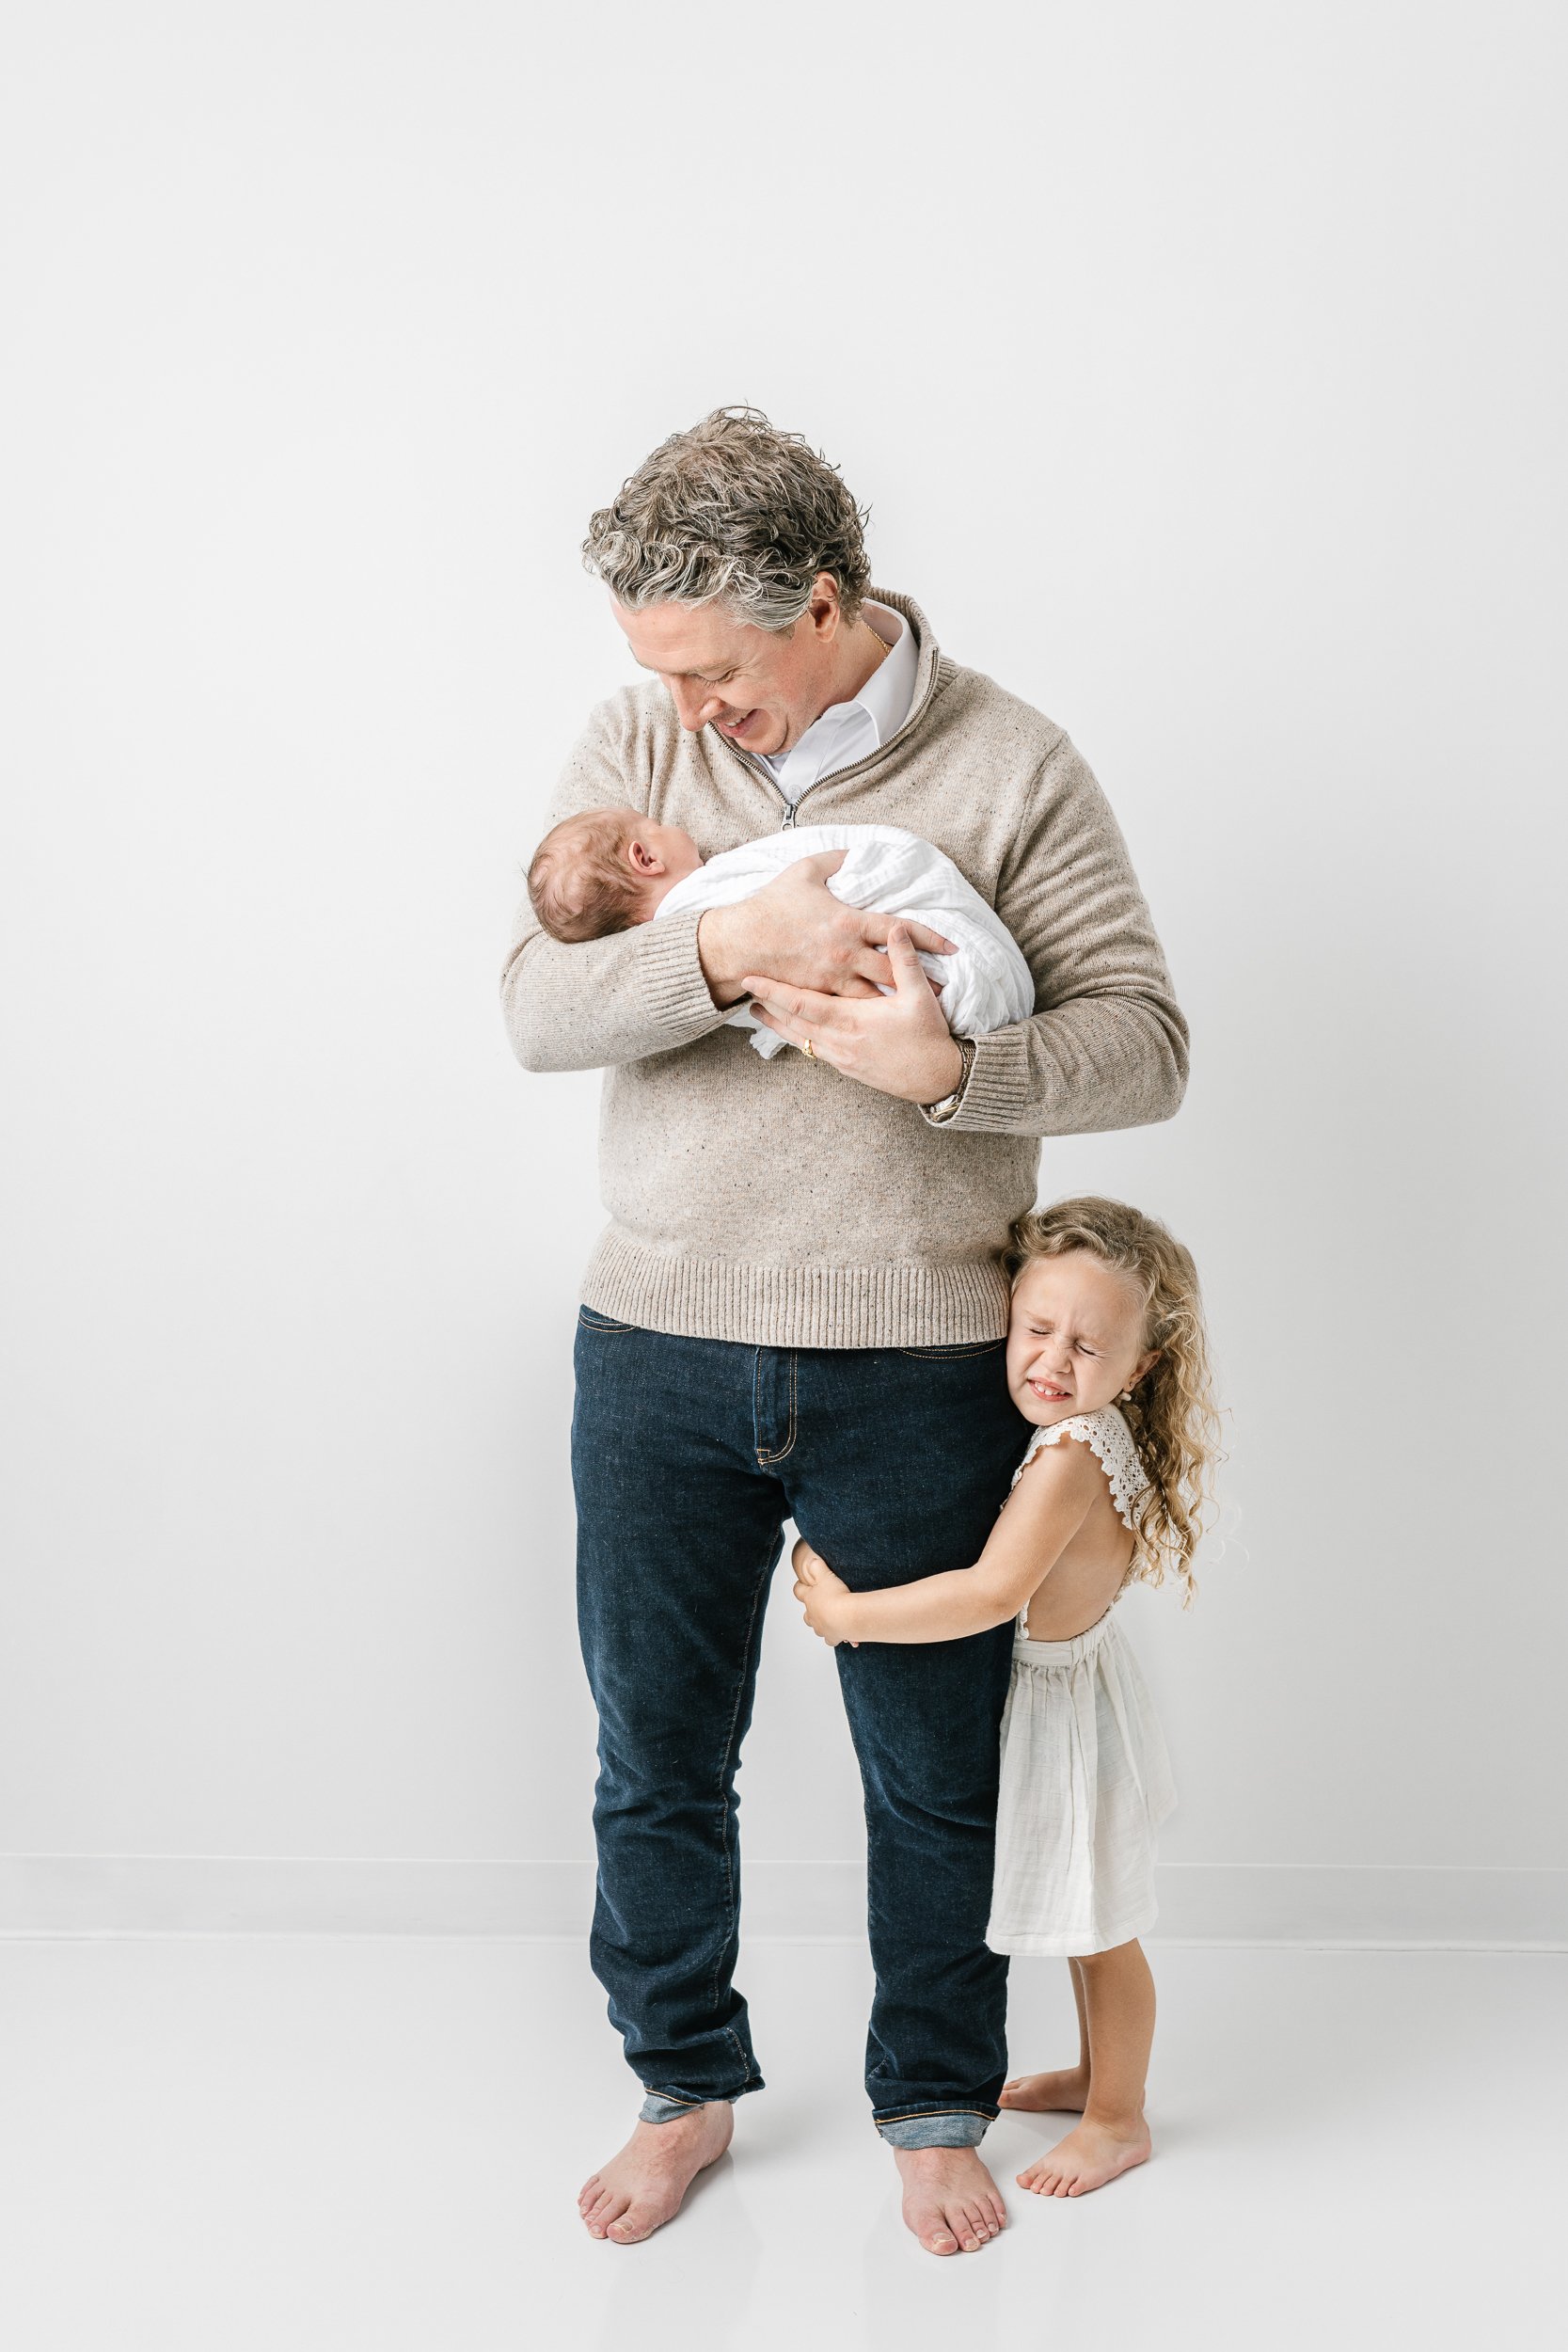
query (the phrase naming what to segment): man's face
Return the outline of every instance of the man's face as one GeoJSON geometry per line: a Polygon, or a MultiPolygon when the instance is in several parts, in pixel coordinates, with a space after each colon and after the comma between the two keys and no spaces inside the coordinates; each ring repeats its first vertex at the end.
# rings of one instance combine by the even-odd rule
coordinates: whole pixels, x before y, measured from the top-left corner
{"type": "Polygon", "coordinates": [[[835,664],[843,650],[844,626],[834,581],[819,575],[811,604],[789,631],[769,632],[738,619],[717,603],[695,606],[665,601],[632,612],[612,600],[612,610],[638,663],[657,675],[673,701],[681,725],[691,732],[708,723],[745,751],[769,756],[790,749],[834,698],[835,664]]]}

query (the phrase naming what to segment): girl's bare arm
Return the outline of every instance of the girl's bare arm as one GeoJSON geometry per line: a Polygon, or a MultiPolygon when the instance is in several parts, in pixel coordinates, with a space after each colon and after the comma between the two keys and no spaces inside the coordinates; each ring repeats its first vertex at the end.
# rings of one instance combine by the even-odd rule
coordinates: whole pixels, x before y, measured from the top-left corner
{"type": "Polygon", "coordinates": [[[796,1596],[802,1602],[808,1625],[830,1643],[926,1643],[962,1638],[1007,1622],[1025,1606],[1085,1520],[1104,1476],[1088,1448],[1074,1441],[1041,1449],[1003,1508],[980,1559],[970,1568],[930,1576],[905,1586],[853,1593],[802,1538],[795,1549],[796,1596]]]}

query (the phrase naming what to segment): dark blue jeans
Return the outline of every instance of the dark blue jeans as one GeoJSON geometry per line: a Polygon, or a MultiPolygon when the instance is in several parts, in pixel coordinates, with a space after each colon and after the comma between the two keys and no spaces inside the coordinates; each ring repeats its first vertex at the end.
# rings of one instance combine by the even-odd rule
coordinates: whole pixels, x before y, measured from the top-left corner
{"type": "MultiPolygon", "coordinates": [[[[767,1596],[789,1517],[850,1586],[866,1589],[972,1565],[985,1545],[1028,1433],[1006,1389],[1004,1342],[871,1350],[780,1349],[673,1336],[613,1322],[584,1307],[579,1313],[573,1441],[581,1643],[601,1726],[594,1809],[599,1881],[590,1955],[633,2070],[670,2112],[760,2088],[744,2000],[734,1987],[740,1897],[736,1772],[751,1716],[767,1596]]],[[[834,1654],[863,1785],[868,1837],[869,1934],[876,1978],[865,2078],[876,2123],[903,2146],[974,2141],[993,2117],[1005,2073],[1006,1962],[984,1946],[992,1872],[1000,1720],[1010,1664],[1011,1627],[934,1645],[841,1646],[834,1654]]]]}

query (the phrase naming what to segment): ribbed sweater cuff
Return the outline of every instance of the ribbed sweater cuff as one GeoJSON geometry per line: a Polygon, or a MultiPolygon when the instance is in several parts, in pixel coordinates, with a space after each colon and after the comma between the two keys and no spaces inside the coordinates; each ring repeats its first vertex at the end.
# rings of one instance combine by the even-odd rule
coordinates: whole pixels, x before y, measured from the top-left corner
{"type": "Polygon", "coordinates": [[[1028,1025],[1021,1022],[976,1038],[974,1061],[960,1103],[949,1119],[926,1122],[942,1131],[1015,1134],[1030,1132],[1023,1114],[1029,1098],[1028,1025]]]}
{"type": "Polygon", "coordinates": [[[647,1011],[658,1027],[670,1033],[672,1044],[689,1042],[723,1023],[728,1014],[715,1004],[701,966],[697,946],[697,930],[704,910],[699,909],[652,921],[641,928],[640,972],[647,1011]]]}

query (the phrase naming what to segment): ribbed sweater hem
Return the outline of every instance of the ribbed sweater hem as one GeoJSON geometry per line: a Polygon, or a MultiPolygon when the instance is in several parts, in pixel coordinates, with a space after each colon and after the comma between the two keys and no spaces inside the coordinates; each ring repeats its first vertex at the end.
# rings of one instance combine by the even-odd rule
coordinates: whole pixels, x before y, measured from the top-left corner
{"type": "Polygon", "coordinates": [[[610,1227],[602,1238],[583,1279],[582,1302],[599,1315],[665,1333],[780,1347],[859,1348],[975,1344],[1002,1338],[1006,1330],[1009,1288],[996,1260],[925,1263],[893,1262],[864,1266],[757,1264],[651,1248],[610,1227]]]}

